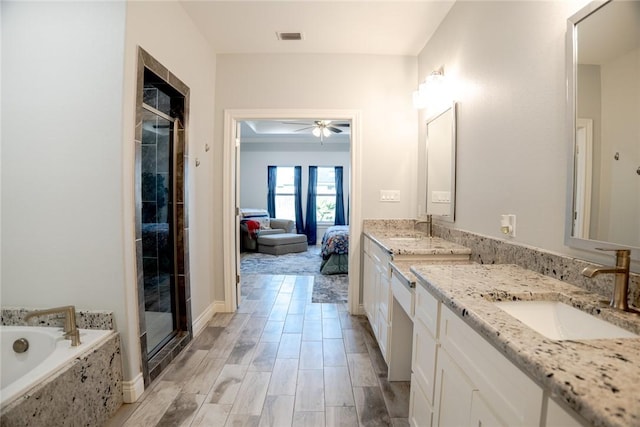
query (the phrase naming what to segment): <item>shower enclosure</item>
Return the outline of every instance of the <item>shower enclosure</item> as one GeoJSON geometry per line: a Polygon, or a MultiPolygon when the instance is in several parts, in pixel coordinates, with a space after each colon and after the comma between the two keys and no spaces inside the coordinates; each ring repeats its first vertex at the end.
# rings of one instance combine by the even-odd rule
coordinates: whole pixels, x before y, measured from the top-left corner
{"type": "Polygon", "coordinates": [[[190,296],[188,278],[188,229],[186,206],[186,176],[188,164],[186,153],[186,125],[189,90],[184,84],[143,50],[139,49],[136,143],[136,236],[140,338],[144,382],[148,385],[191,339],[190,296]]]}
{"type": "Polygon", "coordinates": [[[145,313],[147,350],[150,357],[158,352],[164,342],[172,338],[177,331],[175,317],[176,311],[175,284],[175,216],[175,160],[174,139],[177,134],[178,119],[169,116],[169,96],[156,87],[144,87],[142,131],[141,160],[142,239],[145,313]]]}

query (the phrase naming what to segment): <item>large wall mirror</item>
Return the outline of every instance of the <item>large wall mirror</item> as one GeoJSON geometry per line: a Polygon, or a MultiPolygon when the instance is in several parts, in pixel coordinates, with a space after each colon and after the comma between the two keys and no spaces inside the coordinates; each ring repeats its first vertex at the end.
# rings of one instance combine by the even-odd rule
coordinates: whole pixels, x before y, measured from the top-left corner
{"type": "Polygon", "coordinates": [[[571,152],[566,230],[567,245],[589,250],[604,246],[609,247],[632,248],[632,259],[640,260],[640,1],[611,0],[607,2],[595,2],[588,5],[568,20],[567,37],[567,65],[569,137],[571,152]]]}
{"type": "Polygon", "coordinates": [[[428,119],[426,133],[426,181],[424,198],[426,203],[426,214],[431,215],[445,221],[453,222],[455,218],[455,177],[456,155],[456,104],[454,103],[442,112],[428,119]]]}

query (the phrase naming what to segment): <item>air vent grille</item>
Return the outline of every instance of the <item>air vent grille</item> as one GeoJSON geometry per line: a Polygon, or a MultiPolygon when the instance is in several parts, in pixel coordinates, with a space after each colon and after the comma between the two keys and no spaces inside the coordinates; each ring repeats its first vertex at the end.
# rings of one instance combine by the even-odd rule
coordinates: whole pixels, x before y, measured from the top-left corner
{"type": "Polygon", "coordinates": [[[279,40],[286,41],[298,41],[303,40],[303,34],[299,32],[277,32],[277,36],[279,40]]]}

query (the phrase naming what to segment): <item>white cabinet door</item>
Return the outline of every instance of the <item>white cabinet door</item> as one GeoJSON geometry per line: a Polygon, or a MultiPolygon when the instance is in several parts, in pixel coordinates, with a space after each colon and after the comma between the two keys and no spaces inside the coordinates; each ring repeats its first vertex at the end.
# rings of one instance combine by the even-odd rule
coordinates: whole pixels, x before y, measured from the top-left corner
{"type": "Polygon", "coordinates": [[[470,421],[473,392],[477,391],[467,376],[455,364],[445,351],[439,351],[437,365],[434,420],[436,426],[443,427],[453,427],[468,426],[470,421]]]}
{"type": "Polygon", "coordinates": [[[452,311],[447,307],[441,304],[441,310],[439,334],[439,343],[441,347],[455,362],[480,392],[483,400],[506,425],[513,426],[539,426],[541,421],[541,411],[543,399],[543,391],[539,386],[452,311]]]}
{"type": "Polygon", "coordinates": [[[487,404],[478,391],[474,391],[472,397],[470,427],[510,427],[502,421],[498,417],[487,404]]]}
{"type": "Polygon", "coordinates": [[[580,419],[579,415],[571,410],[566,410],[552,399],[548,397],[547,404],[547,414],[545,426],[548,427],[580,427],[589,425],[584,420],[580,419]]]}
{"type": "Polygon", "coordinates": [[[424,392],[413,375],[411,381],[410,396],[409,419],[409,424],[414,427],[430,427],[432,424],[432,417],[433,413],[431,403],[426,397],[424,392]]]}
{"type": "Polygon", "coordinates": [[[413,339],[412,348],[413,352],[412,363],[412,369],[415,380],[419,382],[421,387],[430,403],[433,403],[434,386],[435,380],[436,365],[437,343],[435,338],[421,320],[415,318],[413,326],[413,339]]]}
{"type": "Polygon", "coordinates": [[[375,316],[374,304],[377,292],[377,269],[370,255],[366,252],[364,253],[363,272],[363,303],[364,309],[369,321],[373,325],[375,322],[375,316]]]}

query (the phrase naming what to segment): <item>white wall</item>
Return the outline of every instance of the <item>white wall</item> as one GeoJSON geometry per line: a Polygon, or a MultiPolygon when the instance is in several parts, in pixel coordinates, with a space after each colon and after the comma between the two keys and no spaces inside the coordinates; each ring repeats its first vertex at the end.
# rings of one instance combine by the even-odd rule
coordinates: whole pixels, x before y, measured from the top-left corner
{"type": "MultiPolygon", "coordinates": [[[[416,188],[417,112],[412,108],[411,95],[417,82],[416,57],[360,55],[218,55],[216,79],[216,158],[223,158],[223,113],[225,109],[339,109],[360,110],[362,114],[362,210],[364,218],[398,218],[415,217],[416,208],[416,188]],[[400,189],[401,203],[379,203],[379,189],[400,189]]],[[[222,200],[222,188],[220,184],[215,190],[214,199],[222,200]]],[[[224,297],[224,289],[220,285],[216,290],[216,298],[224,297]]],[[[222,168],[219,164],[217,181],[221,182],[222,168]]],[[[222,215],[219,206],[215,214],[222,215]]],[[[216,234],[216,242],[223,237],[216,234]]]]}
{"type": "Polygon", "coordinates": [[[136,45],[141,45],[191,88],[190,122],[188,136],[192,167],[189,178],[190,269],[193,319],[211,312],[214,280],[211,259],[221,257],[213,243],[213,201],[210,189],[213,181],[213,150],[205,154],[204,145],[213,143],[215,56],[177,2],[2,2],[2,273],[2,306],[48,307],[73,303],[79,309],[114,311],[116,326],[123,338],[124,380],[133,380],[140,372],[140,363],[134,238],[133,143],[135,120],[136,45]],[[194,167],[195,156],[202,160],[199,168],[194,167]]]}
{"type": "Polygon", "coordinates": [[[345,208],[346,210],[350,162],[350,155],[348,151],[269,151],[251,149],[241,151],[241,160],[240,169],[241,173],[240,192],[241,207],[267,209],[267,166],[271,165],[280,166],[302,166],[302,199],[303,212],[306,208],[306,191],[308,183],[308,166],[312,165],[319,166],[343,166],[343,179],[345,195],[345,208]]]}
{"type": "Polygon", "coordinates": [[[576,253],[564,245],[564,234],[567,176],[569,150],[566,138],[565,89],[565,36],[566,20],[585,2],[457,2],[419,56],[419,76],[422,81],[430,71],[444,65],[445,74],[457,84],[458,118],[458,134],[456,228],[500,238],[499,221],[500,214],[516,214],[517,218],[516,242],[562,253],[576,253]]]}
{"type": "MultiPolygon", "coordinates": [[[[214,259],[221,258],[221,245],[215,245],[213,237],[214,220],[212,191],[214,163],[213,150],[205,151],[205,144],[213,145],[214,88],[215,76],[215,56],[201,34],[196,30],[188,16],[177,2],[155,2],[127,2],[127,20],[125,54],[124,115],[123,143],[125,147],[124,156],[124,184],[122,189],[125,199],[124,210],[127,221],[125,231],[127,301],[136,301],[134,229],[133,180],[135,113],[135,93],[138,45],[144,49],[190,88],[189,120],[187,134],[190,167],[188,179],[190,273],[192,310],[193,321],[204,315],[212,314],[214,299],[214,259]],[[200,167],[195,167],[195,158],[200,159],[200,167]]],[[[137,339],[132,335],[130,346],[137,345],[137,339]]],[[[131,315],[137,315],[137,305],[131,315]]]]}
{"type": "Polygon", "coordinates": [[[2,306],[43,307],[73,304],[79,309],[113,310],[119,330],[126,326],[123,247],[122,180],[122,102],[125,5],[120,2],[89,3],[19,2],[2,2],[2,272],[2,306]]]}

